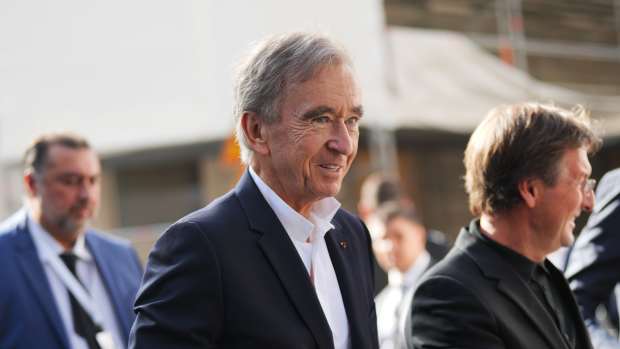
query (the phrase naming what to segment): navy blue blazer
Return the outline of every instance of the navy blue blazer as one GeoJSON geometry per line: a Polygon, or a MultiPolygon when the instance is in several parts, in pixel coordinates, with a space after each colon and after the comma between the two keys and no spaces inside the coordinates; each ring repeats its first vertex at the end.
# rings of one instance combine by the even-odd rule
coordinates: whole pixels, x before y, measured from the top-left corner
{"type": "MultiPolygon", "coordinates": [[[[130,348],[265,348],[276,349],[333,348],[332,334],[304,265],[287,233],[249,175],[247,170],[234,190],[219,198],[206,207],[187,216],[171,226],[160,238],[149,255],[144,278],[135,305],[137,316],[130,337],[130,348]]],[[[336,227],[328,232],[325,238],[341,291],[349,323],[352,349],[377,348],[376,317],[373,296],[372,259],[368,232],[360,219],[340,209],[331,222],[336,227]]]]}
{"type": "MultiPolygon", "coordinates": [[[[569,256],[565,273],[571,288],[574,293],[591,336],[594,347],[619,347],[620,343],[617,338],[610,336],[596,317],[596,309],[600,305],[616,304],[615,287],[620,281],[620,168],[606,174],[601,180],[596,192],[596,203],[586,225],[577,239],[569,256]]],[[[618,316],[618,310],[616,306],[608,308],[610,318],[617,322],[618,316]]]]}
{"type": "MultiPolygon", "coordinates": [[[[21,210],[1,225],[0,232],[0,348],[13,349],[31,349],[35,348],[58,349],[69,349],[69,340],[47,278],[27,225],[25,210],[21,210]]],[[[99,272],[107,289],[123,339],[127,340],[129,332],[134,316],[131,310],[133,301],[138,288],[142,272],[142,268],[135,252],[126,241],[104,235],[91,230],[85,233],[85,242],[95,261],[99,272]]]]}

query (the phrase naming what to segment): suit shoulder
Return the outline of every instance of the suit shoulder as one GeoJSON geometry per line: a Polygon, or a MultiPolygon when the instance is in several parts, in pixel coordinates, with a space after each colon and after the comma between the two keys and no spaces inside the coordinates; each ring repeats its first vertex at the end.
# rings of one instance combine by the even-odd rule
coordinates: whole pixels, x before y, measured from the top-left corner
{"type": "Polygon", "coordinates": [[[193,222],[204,222],[215,219],[216,220],[220,220],[225,219],[241,209],[238,198],[233,191],[231,191],[222,196],[215,199],[206,206],[202,208],[192,212],[178,220],[176,223],[193,222]]]}
{"type": "Polygon", "coordinates": [[[25,208],[14,213],[6,219],[0,223],[0,236],[12,233],[17,229],[19,225],[24,223],[26,219],[26,213],[25,208]]]}
{"type": "Polygon", "coordinates": [[[239,227],[242,225],[247,226],[246,220],[238,198],[233,191],[232,191],[214,200],[206,206],[202,208],[192,212],[178,220],[169,227],[166,231],[181,231],[189,228],[193,229],[197,228],[203,232],[225,232],[239,227]]]}
{"type": "MultiPolygon", "coordinates": [[[[17,234],[24,226],[26,218],[26,214],[24,210],[20,210],[2,222],[0,224],[0,248],[12,248],[17,234]]],[[[5,252],[0,252],[0,255],[9,255],[5,252]]]]}
{"type": "Polygon", "coordinates": [[[457,247],[453,247],[444,258],[430,267],[421,281],[421,283],[428,279],[435,277],[440,277],[454,280],[465,285],[470,285],[471,283],[475,283],[482,277],[482,273],[477,263],[472,258],[472,257],[457,247]]]}
{"type": "Polygon", "coordinates": [[[416,288],[413,296],[411,310],[411,323],[412,343],[442,343],[443,347],[461,347],[465,340],[476,343],[477,347],[500,348],[497,344],[501,342],[497,315],[487,300],[466,282],[465,278],[460,278],[451,273],[449,274],[434,273],[426,277],[416,288]]]}
{"type": "Polygon", "coordinates": [[[616,168],[616,169],[610,171],[604,174],[604,175],[601,180],[601,182],[615,182],[620,181],[620,168],[616,168]]]}
{"type": "Polygon", "coordinates": [[[11,237],[15,232],[15,228],[11,228],[3,227],[4,228],[0,230],[0,245],[6,244],[11,238],[11,237]]]}
{"type": "Polygon", "coordinates": [[[594,208],[594,213],[598,213],[611,202],[617,199],[620,192],[620,168],[619,168],[606,173],[601,179],[597,188],[596,193],[596,204],[594,208]]]}
{"type": "Polygon", "coordinates": [[[11,247],[11,243],[14,230],[8,230],[0,232],[0,259],[4,259],[1,257],[9,255],[8,254],[6,249],[10,249],[11,247]]]}
{"type": "MultiPolygon", "coordinates": [[[[441,308],[445,308],[449,312],[453,309],[466,308],[470,311],[478,311],[492,317],[493,311],[488,306],[485,300],[485,296],[494,291],[486,279],[476,262],[464,251],[454,247],[447,256],[428,270],[416,288],[413,299],[415,306],[425,308],[426,305],[435,304],[442,304],[441,308]]],[[[427,309],[432,314],[434,305],[427,309]]]]}
{"type": "Polygon", "coordinates": [[[346,210],[341,208],[338,211],[334,217],[334,221],[344,226],[346,226],[356,231],[366,231],[365,227],[363,223],[359,217],[346,210]]]}
{"type": "Polygon", "coordinates": [[[128,249],[132,249],[132,245],[129,240],[119,236],[112,235],[112,234],[93,229],[89,229],[86,233],[88,237],[88,239],[92,239],[98,243],[103,243],[112,246],[120,248],[128,249]]]}

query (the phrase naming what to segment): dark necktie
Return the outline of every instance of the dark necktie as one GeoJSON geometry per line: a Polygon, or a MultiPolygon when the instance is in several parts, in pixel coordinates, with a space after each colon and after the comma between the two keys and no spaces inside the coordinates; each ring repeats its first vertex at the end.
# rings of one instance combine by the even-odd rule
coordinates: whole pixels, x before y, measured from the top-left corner
{"type": "MultiPolygon", "coordinates": [[[[74,331],[85,340],[89,348],[90,349],[101,349],[96,339],[96,334],[101,331],[101,327],[94,323],[91,317],[84,309],[71,292],[69,292],[70,301],[73,318],[74,331]]],[[[81,282],[77,276],[76,271],[76,266],[77,256],[71,252],[67,252],[60,254],[60,257],[72,274],[81,282]]]]}

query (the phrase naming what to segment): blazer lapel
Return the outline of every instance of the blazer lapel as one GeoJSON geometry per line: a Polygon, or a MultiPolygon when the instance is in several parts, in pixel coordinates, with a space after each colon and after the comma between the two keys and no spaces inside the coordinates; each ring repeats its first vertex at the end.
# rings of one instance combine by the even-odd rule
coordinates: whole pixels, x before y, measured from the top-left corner
{"type": "Polygon", "coordinates": [[[564,338],[555,324],[555,321],[547,311],[544,306],[529,288],[512,272],[506,272],[498,284],[498,289],[514,301],[528,316],[542,335],[547,341],[551,347],[560,348],[567,348],[566,343],[564,338]],[[531,306],[533,300],[537,306],[531,306]]]}
{"type": "Polygon", "coordinates": [[[251,229],[262,234],[257,242],[279,278],[290,299],[316,340],[319,348],[333,349],[333,341],[331,331],[323,312],[319,301],[307,272],[292,242],[273,211],[267,203],[251,178],[247,170],[235,190],[238,197],[251,225],[251,229]]]}
{"type": "MultiPolygon", "coordinates": [[[[97,237],[87,232],[85,235],[86,244],[89,251],[93,257],[99,273],[105,286],[109,299],[112,304],[117,321],[120,329],[130,328],[131,324],[128,323],[129,319],[125,315],[127,311],[121,303],[122,296],[119,290],[121,289],[117,283],[117,279],[114,275],[123,272],[120,270],[115,270],[115,260],[106,257],[105,246],[101,244],[97,237]]],[[[126,331],[120,330],[122,336],[124,341],[128,341],[126,331]]]]}
{"type": "Polygon", "coordinates": [[[57,336],[63,347],[69,347],[68,337],[63,326],[63,322],[58,311],[53,294],[46,275],[27,226],[25,216],[24,221],[18,226],[14,234],[14,240],[16,248],[16,255],[21,271],[35,296],[36,301],[39,305],[57,336]]]}
{"type": "Polygon", "coordinates": [[[486,277],[497,282],[497,288],[515,303],[516,303],[532,322],[541,335],[548,343],[551,348],[567,348],[566,342],[555,324],[555,321],[546,310],[544,306],[526,284],[515,272],[510,266],[502,262],[503,260],[496,252],[468,231],[463,231],[455,244],[463,249],[474,259],[479,266],[486,277]]]}
{"type": "Polygon", "coordinates": [[[564,276],[549,260],[545,260],[545,265],[549,271],[553,282],[558,286],[564,300],[566,300],[570,305],[570,311],[572,315],[570,318],[574,320],[575,327],[577,338],[576,337],[577,342],[576,346],[591,349],[592,345],[590,338],[577,303],[573,294],[564,276]]]}
{"type": "Polygon", "coordinates": [[[349,323],[351,343],[351,348],[363,348],[368,346],[363,339],[366,333],[363,329],[368,328],[366,319],[369,317],[359,313],[360,309],[366,309],[361,297],[357,296],[354,281],[359,278],[354,268],[351,268],[351,262],[353,247],[348,245],[353,242],[346,237],[341,227],[337,226],[326,234],[325,239],[329,253],[338,281],[349,323]]]}

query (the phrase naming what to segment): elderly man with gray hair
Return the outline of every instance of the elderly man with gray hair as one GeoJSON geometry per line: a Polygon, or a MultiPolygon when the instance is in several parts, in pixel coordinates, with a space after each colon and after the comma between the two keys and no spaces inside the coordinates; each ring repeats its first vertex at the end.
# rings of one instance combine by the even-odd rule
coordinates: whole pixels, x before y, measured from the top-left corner
{"type": "Polygon", "coordinates": [[[302,33],[293,33],[271,38],[259,44],[239,70],[235,91],[236,134],[247,170],[235,188],[206,207],[188,215],[171,226],[157,242],[149,256],[145,276],[135,304],[136,318],[129,341],[132,348],[377,348],[376,318],[373,297],[373,271],[368,231],[359,219],[342,209],[334,196],[339,192],[343,179],[356,155],[362,107],[350,60],[340,47],[324,36],[302,33]]]}

